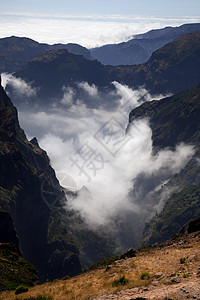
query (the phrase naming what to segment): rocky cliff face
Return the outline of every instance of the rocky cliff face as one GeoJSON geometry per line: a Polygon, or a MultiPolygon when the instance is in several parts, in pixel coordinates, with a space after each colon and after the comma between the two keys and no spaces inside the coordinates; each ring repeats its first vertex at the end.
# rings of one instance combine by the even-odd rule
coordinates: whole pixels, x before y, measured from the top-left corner
{"type": "Polygon", "coordinates": [[[176,190],[166,202],[164,208],[161,213],[155,216],[145,227],[143,237],[143,244],[151,244],[164,241],[180,230],[183,225],[191,219],[199,217],[200,211],[200,193],[200,167],[199,163],[200,153],[200,123],[199,119],[200,105],[200,84],[195,89],[179,93],[171,97],[166,98],[159,101],[153,101],[142,105],[131,112],[129,120],[131,122],[136,119],[145,117],[149,119],[152,132],[152,136],[153,144],[155,149],[162,149],[166,147],[173,149],[176,145],[182,142],[195,146],[195,155],[181,171],[180,173],[174,175],[163,188],[176,190]]]}
{"type": "Polygon", "coordinates": [[[108,233],[96,231],[89,229],[80,216],[78,212],[74,212],[67,208],[65,194],[56,177],[54,171],[51,167],[46,152],[39,148],[38,143],[36,138],[28,141],[18,122],[17,111],[1,86],[0,91],[0,209],[7,211],[11,214],[18,234],[23,256],[38,268],[41,280],[60,278],[66,275],[73,276],[81,272],[82,267],[88,267],[106,257],[113,255],[115,248],[115,244],[108,233]]]}
{"type": "Polygon", "coordinates": [[[0,208],[10,213],[13,219],[15,227],[19,236],[20,245],[25,258],[35,265],[38,269],[42,280],[60,277],[67,274],[72,276],[78,274],[81,270],[81,268],[78,256],[78,251],[76,247],[68,245],[68,239],[64,240],[61,238],[56,241],[52,241],[48,234],[51,226],[52,213],[56,213],[52,207],[55,200],[57,209],[61,208],[61,203],[64,199],[64,194],[49,163],[49,159],[45,152],[39,148],[36,143],[32,143],[27,140],[23,131],[20,127],[17,116],[17,112],[1,86],[0,89],[0,208]],[[58,269],[58,258],[60,263],[58,269]]]}

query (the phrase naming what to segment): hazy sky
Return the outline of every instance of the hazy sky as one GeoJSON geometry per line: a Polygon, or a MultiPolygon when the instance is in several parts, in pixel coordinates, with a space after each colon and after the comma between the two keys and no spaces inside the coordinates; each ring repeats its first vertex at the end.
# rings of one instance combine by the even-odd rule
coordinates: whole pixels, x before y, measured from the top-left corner
{"type": "Polygon", "coordinates": [[[0,1],[0,37],[13,35],[20,36],[26,36],[42,42],[54,43],[59,42],[76,42],[89,47],[93,47],[97,45],[122,41],[129,39],[132,35],[144,32],[150,29],[168,26],[176,26],[186,23],[199,22],[200,18],[200,0],[158,0],[142,0],[138,1],[132,0],[76,0],[72,1],[62,0],[33,0],[10,0],[8,1],[0,1]]]}

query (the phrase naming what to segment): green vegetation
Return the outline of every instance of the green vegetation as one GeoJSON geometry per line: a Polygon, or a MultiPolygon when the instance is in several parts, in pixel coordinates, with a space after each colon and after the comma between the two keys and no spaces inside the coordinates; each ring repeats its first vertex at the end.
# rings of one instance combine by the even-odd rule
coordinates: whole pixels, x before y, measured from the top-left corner
{"type": "Polygon", "coordinates": [[[182,226],[192,219],[198,218],[200,214],[200,186],[190,186],[177,193],[172,195],[166,203],[164,208],[160,214],[156,216],[145,226],[144,233],[144,242],[149,244],[153,244],[157,242],[160,243],[166,240],[171,238],[171,236],[180,230],[182,226]]]}
{"type": "Polygon", "coordinates": [[[189,261],[189,259],[187,258],[180,258],[180,264],[188,263],[189,261]]]}
{"type": "Polygon", "coordinates": [[[18,286],[15,290],[15,294],[17,295],[25,292],[28,292],[28,287],[23,285],[18,286]]]}
{"type": "Polygon", "coordinates": [[[63,277],[62,280],[67,280],[71,278],[71,277],[67,275],[63,277]]]}
{"type": "Polygon", "coordinates": [[[151,276],[150,275],[148,272],[145,272],[141,274],[140,279],[142,280],[146,280],[150,279],[151,276]]]}
{"type": "Polygon", "coordinates": [[[27,286],[34,286],[32,285],[39,282],[37,269],[27,261],[25,260],[20,256],[18,254],[15,247],[10,244],[1,244],[0,247],[0,291],[7,290],[13,290],[21,284],[23,284],[27,286]]]}
{"type": "Polygon", "coordinates": [[[125,278],[124,274],[123,276],[118,279],[113,281],[112,285],[116,287],[120,285],[126,285],[127,284],[129,280],[125,278]]]}
{"type": "Polygon", "coordinates": [[[187,272],[183,274],[183,278],[187,278],[189,275],[187,272]]]}

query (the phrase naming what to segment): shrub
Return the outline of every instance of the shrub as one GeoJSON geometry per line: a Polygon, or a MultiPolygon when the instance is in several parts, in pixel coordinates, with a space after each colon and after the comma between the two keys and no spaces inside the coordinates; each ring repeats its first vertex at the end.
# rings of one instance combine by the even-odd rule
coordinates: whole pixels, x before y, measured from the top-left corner
{"type": "Polygon", "coordinates": [[[28,287],[23,285],[18,286],[15,290],[15,294],[17,295],[28,291],[28,287]]]}
{"type": "Polygon", "coordinates": [[[113,286],[124,285],[128,283],[128,279],[126,279],[124,275],[123,276],[116,280],[114,280],[112,284],[113,286]]]}
{"type": "Polygon", "coordinates": [[[189,262],[188,258],[184,257],[186,258],[180,258],[180,264],[183,264],[189,262]]]}
{"type": "Polygon", "coordinates": [[[188,273],[184,273],[183,276],[183,278],[186,278],[190,275],[188,273]]]}
{"type": "Polygon", "coordinates": [[[62,280],[66,280],[72,278],[68,275],[67,275],[63,277],[62,280]]]}
{"type": "Polygon", "coordinates": [[[145,272],[141,274],[140,279],[145,280],[150,278],[150,274],[147,272],[145,272]]]}

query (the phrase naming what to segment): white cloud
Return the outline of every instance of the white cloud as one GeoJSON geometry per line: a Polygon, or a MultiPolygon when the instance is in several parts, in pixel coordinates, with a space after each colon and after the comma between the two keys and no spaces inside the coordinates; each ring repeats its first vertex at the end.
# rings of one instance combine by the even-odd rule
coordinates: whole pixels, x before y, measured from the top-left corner
{"type": "MultiPolygon", "coordinates": [[[[153,153],[152,138],[151,140],[152,133],[147,119],[137,120],[131,125],[128,134],[124,134],[128,121],[128,114],[131,109],[136,107],[141,104],[141,101],[150,101],[150,96],[145,89],[134,91],[127,87],[115,82],[114,85],[116,89],[114,94],[118,96],[118,106],[111,110],[88,108],[80,102],[71,106],[65,110],[58,107],[49,111],[33,113],[28,112],[24,113],[20,112],[20,121],[23,128],[28,132],[29,136],[38,135],[40,144],[48,153],[51,159],[52,164],[65,187],[71,186],[66,178],[70,179],[80,191],[78,197],[68,202],[69,206],[80,211],[85,220],[91,224],[96,224],[100,225],[110,221],[117,213],[121,212],[128,207],[129,211],[133,211],[142,214],[143,204],[139,204],[138,198],[140,194],[135,198],[128,193],[132,190],[137,189],[137,179],[140,174],[144,174],[148,177],[153,176],[157,178],[157,186],[161,185],[161,182],[182,169],[194,154],[193,147],[182,144],[177,146],[175,151],[167,150],[162,150],[155,154],[153,153]]],[[[164,195],[169,195],[170,191],[162,195],[159,203],[155,203],[156,206],[149,209],[149,214],[163,205],[164,201],[164,195]]],[[[148,195],[153,194],[155,189],[153,185],[148,195]]],[[[88,90],[89,85],[84,84],[88,90]]],[[[99,94],[98,97],[105,97],[99,94]]],[[[148,197],[144,198],[148,201],[148,197]]]]}
{"type": "Polygon", "coordinates": [[[72,106],[75,94],[75,90],[74,92],[73,88],[69,87],[63,86],[62,90],[64,91],[63,97],[60,101],[60,103],[66,106],[72,106]]]}
{"type": "Polygon", "coordinates": [[[20,78],[17,78],[10,74],[6,73],[2,73],[1,75],[2,81],[2,85],[5,89],[8,84],[13,88],[14,92],[17,96],[24,96],[29,97],[36,96],[37,92],[37,89],[32,87],[31,84],[26,83],[25,81],[20,78]]]}
{"type": "Polygon", "coordinates": [[[56,43],[78,43],[89,48],[99,46],[110,43],[116,43],[126,41],[136,34],[143,33],[149,30],[161,28],[167,26],[177,26],[186,23],[199,22],[199,17],[166,18],[160,18],[136,16],[110,15],[102,16],[104,15],[72,15],[60,14],[50,15],[27,13],[16,14],[7,12],[7,13],[0,13],[0,37],[10,36],[12,35],[29,37],[40,42],[46,42],[51,44],[56,43]]]}
{"type": "Polygon", "coordinates": [[[86,82],[80,82],[82,83],[78,83],[78,86],[81,88],[87,93],[91,96],[95,97],[96,96],[97,98],[98,94],[98,89],[94,84],[90,85],[86,82]]]}

